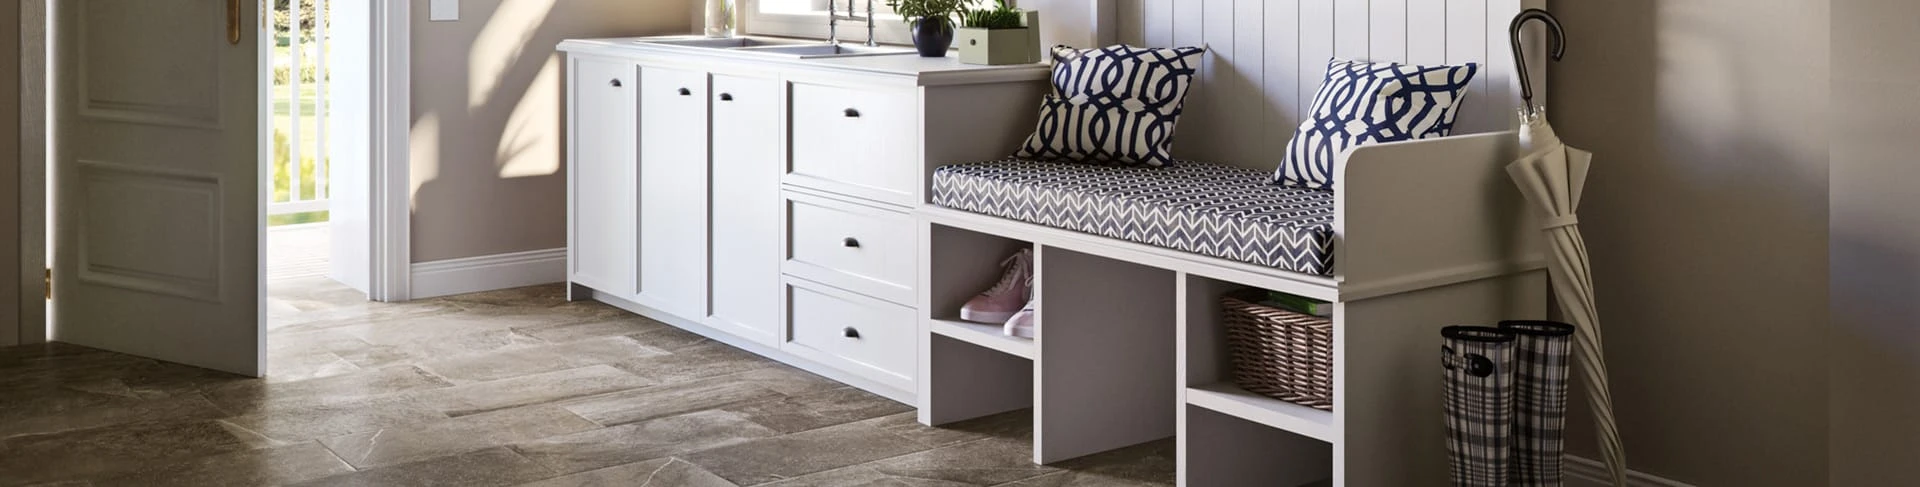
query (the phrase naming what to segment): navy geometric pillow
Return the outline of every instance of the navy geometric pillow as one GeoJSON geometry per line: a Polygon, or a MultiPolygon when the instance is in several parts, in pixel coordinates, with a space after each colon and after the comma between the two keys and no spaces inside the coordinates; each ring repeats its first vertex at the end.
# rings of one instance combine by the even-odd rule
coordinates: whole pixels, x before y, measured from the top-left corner
{"type": "Polygon", "coordinates": [[[1312,102],[1312,114],[1296,131],[1271,182],[1282,186],[1333,189],[1335,158],[1349,148],[1371,144],[1449,136],[1459,112],[1458,107],[1478,69],[1478,64],[1430,67],[1390,63],[1367,63],[1335,59],[1329,63],[1326,79],[1312,102]]]}
{"type": "Polygon", "coordinates": [[[1161,166],[1173,161],[1171,150],[1175,128],[1204,48],[1140,48],[1120,45],[1084,51],[1065,46],[1053,47],[1055,65],[1052,76],[1053,92],[1044,98],[1036,131],[1014,156],[1020,158],[1125,165],[1161,166]]]}

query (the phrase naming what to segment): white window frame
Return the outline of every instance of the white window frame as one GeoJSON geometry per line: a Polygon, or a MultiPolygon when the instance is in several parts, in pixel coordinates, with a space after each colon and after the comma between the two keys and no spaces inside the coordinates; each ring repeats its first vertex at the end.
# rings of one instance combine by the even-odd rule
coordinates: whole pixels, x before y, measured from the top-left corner
{"type": "MultiPolygon", "coordinates": [[[[743,32],[758,35],[820,39],[827,39],[829,30],[826,10],[801,14],[781,13],[761,13],[759,7],[760,0],[742,0],[742,5],[745,10],[742,21],[743,32]]],[[[876,14],[878,18],[874,30],[877,41],[881,43],[906,45],[912,43],[908,24],[899,16],[889,12],[876,14]]],[[[867,25],[860,22],[842,21],[839,28],[840,40],[844,42],[865,42],[867,25]]],[[[873,1],[877,10],[886,11],[885,0],[856,0],[856,15],[865,15],[866,1],[873,1]]],[[[846,0],[836,0],[835,5],[844,6],[846,0]]]]}

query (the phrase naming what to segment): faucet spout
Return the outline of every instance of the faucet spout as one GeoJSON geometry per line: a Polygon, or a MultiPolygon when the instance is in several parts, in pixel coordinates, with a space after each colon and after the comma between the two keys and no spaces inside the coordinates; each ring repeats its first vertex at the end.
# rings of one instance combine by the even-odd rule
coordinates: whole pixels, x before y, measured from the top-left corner
{"type": "Polygon", "coordinates": [[[843,20],[849,21],[864,22],[867,28],[867,38],[865,45],[871,47],[878,46],[875,30],[876,26],[875,7],[872,0],[868,0],[865,16],[855,14],[857,0],[847,0],[848,11],[845,15],[840,14],[835,1],[829,0],[829,37],[828,42],[835,45],[839,44],[837,29],[839,22],[843,20]]]}

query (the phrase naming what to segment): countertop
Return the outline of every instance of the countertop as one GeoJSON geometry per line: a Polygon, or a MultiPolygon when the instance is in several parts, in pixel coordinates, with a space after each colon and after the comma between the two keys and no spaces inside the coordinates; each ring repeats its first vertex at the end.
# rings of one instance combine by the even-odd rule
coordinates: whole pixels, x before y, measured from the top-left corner
{"type": "MultiPolygon", "coordinates": [[[[991,66],[960,63],[955,52],[940,58],[929,58],[911,54],[829,57],[805,59],[716,48],[694,47],[648,43],[644,41],[699,38],[701,36],[658,36],[581,39],[569,39],[559,44],[558,49],[563,52],[609,56],[681,57],[691,59],[707,59],[742,64],[790,67],[814,70],[888,75],[915,79],[917,85],[928,86],[1046,79],[1050,72],[1048,64],[1043,63],[991,66]]],[[[811,43],[825,43],[813,39],[811,43]]]]}

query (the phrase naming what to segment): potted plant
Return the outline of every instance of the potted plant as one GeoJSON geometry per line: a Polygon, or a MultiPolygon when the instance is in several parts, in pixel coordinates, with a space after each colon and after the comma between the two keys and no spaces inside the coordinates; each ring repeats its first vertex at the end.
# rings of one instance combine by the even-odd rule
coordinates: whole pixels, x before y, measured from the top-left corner
{"type": "Polygon", "coordinates": [[[955,32],[952,18],[964,10],[965,0],[888,0],[887,4],[895,12],[910,22],[914,44],[922,57],[944,57],[952,45],[955,32]]]}
{"type": "Polygon", "coordinates": [[[961,26],[956,37],[959,46],[961,62],[971,64],[998,65],[1038,62],[1037,36],[1031,35],[1032,31],[1028,24],[1026,12],[1009,6],[1005,0],[995,0],[995,4],[988,8],[961,11],[961,26]]]}

